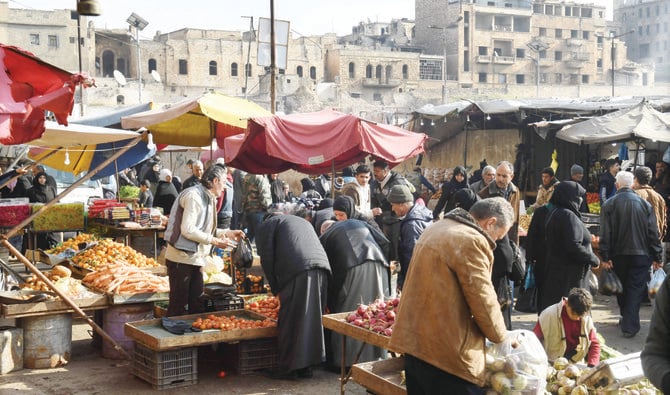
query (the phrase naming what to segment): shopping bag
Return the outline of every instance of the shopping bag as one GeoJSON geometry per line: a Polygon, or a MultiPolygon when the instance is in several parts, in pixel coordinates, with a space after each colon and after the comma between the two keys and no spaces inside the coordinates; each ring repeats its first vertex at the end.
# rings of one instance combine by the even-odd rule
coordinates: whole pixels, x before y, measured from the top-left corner
{"type": "Polygon", "coordinates": [[[621,282],[617,275],[610,269],[606,269],[601,271],[599,282],[599,287],[598,291],[603,295],[608,296],[619,294],[623,292],[623,287],[621,282]]]}
{"type": "Polygon", "coordinates": [[[660,288],[664,281],[666,276],[665,272],[661,268],[654,271],[648,284],[648,288],[649,298],[651,299],[655,298],[657,292],[660,288]]]}
{"type": "Polygon", "coordinates": [[[588,290],[593,295],[597,294],[599,288],[599,284],[597,276],[588,268],[584,277],[581,282],[580,287],[588,290]]]}
{"type": "Polygon", "coordinates": [[[497,296],[501,309],[504,309],[510,306],[513,302],[512,297],[512,293],[509,281],[506,276],[503,276],[498,279],[498,283],[496,286],[496,292],[497,296]]]}
{"type": "Polygon", "coordinates": [[[538,292],[535,283],[533,265],[527,265],[526,275],[523,287],[520,288],[514,309],[520,312],[529,313],[537,313],[538,305],[538,292]]]}
{"type": "Polygon", "coordinates": [[[253,261],[253,253],[251,245],[249,238],[243,238],[232,251],[231,256],[231,260],[233,264],[238,268],[251,268],[253,261]]]}

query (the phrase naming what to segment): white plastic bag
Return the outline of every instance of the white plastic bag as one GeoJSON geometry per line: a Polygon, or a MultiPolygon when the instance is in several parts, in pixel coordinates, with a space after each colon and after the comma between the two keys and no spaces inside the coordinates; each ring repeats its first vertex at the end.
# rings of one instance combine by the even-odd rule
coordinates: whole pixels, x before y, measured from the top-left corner
{"type": "Polygon", "coordinates": [[[499,393],[505,393],[500,389],[511,391],[522,391],[522,393],[543,394],[545,389],[548,360],[545,350],[537,337],[532,331],[523,330],[508,331],[508,335],[503,342],[496,344],[489,343],[486,350],[487,377],[488,385],[499,393]],[[513,348],[512,344],[515,339],[518,344],[517,348],[513,348]]]}
{"type": "Polygon", "coordinates": [[[648,284],[648,288],[649,298],[651,299],[655,298],[656,293],[660,288],[664,281],[666,276],[665,272],[661,269],[656,269],[658,270],[654,271],[648,284]]]}

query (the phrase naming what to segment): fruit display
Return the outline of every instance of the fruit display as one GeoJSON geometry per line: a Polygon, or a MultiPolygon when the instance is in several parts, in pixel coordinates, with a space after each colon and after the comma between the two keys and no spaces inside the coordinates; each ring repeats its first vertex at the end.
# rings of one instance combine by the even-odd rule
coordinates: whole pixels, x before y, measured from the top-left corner
{"type": "MultiPolygon", "coordinates": [[[[84,203],[59,203],[50,207],[50,208],[33,219],[32,226],[34,230],[41,231],[68,230],[84,229],[84,203]]],[[[44,206],[43,204],[31,204],[33,214],[44,206]]]]}
{"type": "Polygon", "coordinates": [[[140,191],[139,187],[134,186],[130,185],[123,185],[119,190],[119,194],[120,198],[128,198],[126,199],[134,198],[138,198],[139,196],[140,191]]]}
{"type": "Polygon", "coordinates": [[[247,293],[263,293],[265,290],[263,286],[263,276],[254,275],[252,274],[248,274],[245,279],[246,280],[245,291],[247,293]]]}
{"type": "Polygon", "coordinates": [[[79,233],[76,237],[69,239],[50,249],[45,251],[46,253],[54,255],[60,254],[66,250],[70,249],[75,251],[75,252],[79,251],[80,244],[85,244],[95,242],[99,239],[95,235],[84,233],[79,233]]]}
{"type": "Polygon", "coordinates": [[[122,262],[117,262],[112,264],[98,265],[97,270],[86,275],[83,280],[83,283],[91,288],[100,290],[108,293],[125,294],[154,293],[165,292],[169,292],[169,282],[167,277],[161,277],[133,266],[128,265],[122,262]]]}
{"type": "Polygon", "coordinates": [[[393,331],[399,298],[395,298],[387,301],[377,300],[368,305],[360,304],[356,311],[350,313],[346,318],[347,322],[356,326],[368,329],[378,334],[390,337],[393,331]]]}
{"type": "Polygon", "coordinates": [[[259,296],[249,299],[245,305],[245,309],[258,313],[272,319],[277,320],[280,306],[280,302],[278,297],[274,296],[266,295],[262,295],[264,296],[259,296]]]}
{"type": "Polygon", "coordinates": [[[251,320],[237,317],[233,315],[231,316],[217,316],[210,314],[204,318],[199,317],[193,322],[192,326],[201,330],[212,329],[219,329],[223,331],[228,330],[249,329],[258,328],[277,327],[277,322],[271,319],[259,320],[251,320]]]}
{"type": "Polygon", "coordinates": [[[122,261],[138,268],[150,268],[159,266],[155,259],[147,257],[128,246],[108,239],[103,239],[93,246],[79,253],[71,258],[72,263],[78,266],[86,269],[95,270],[99,266],[122,261]]]}
{"type": "Polygon", "coordinates": [[[11,198],[7,199],[0,199],[0,227],[13,227],[17,225],[27,218],[31,214],[30,210],[30,206],[27,198],[11,198]]]}

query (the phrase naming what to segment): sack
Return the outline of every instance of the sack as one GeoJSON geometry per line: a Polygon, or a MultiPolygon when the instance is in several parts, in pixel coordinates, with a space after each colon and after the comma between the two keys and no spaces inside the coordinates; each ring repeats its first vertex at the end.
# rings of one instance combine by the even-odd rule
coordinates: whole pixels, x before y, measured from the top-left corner
{"type": "Polygon", "coordinates": [[[619,294],[623,292],[623,287],[621,282],[617,275],[610,269],[602,271],[600,275],[599,282],[599,287],[598,291],[603,295],[608,296],[619,294]]]}
{"type": "Polygon", "coordinates": [[[651,299],[655,298],[656,294],[660,288],[664,281],[666,276],[665,272],[661,269],[656,269],[658,270],[654,271],[648,284],[648,290],[649,298],[651,299]]]}
{"type": "Polygon", "coordinates": [[[253,253],[251,243],[247,237],[242,239],[232,251],[231,256],[231,260],[233,264],[238,268],[251,268],[253,261],[253,253]]]}
{"type": "Polygon", "coordinates": [[[498,278],[498,283],[496,286],[496,292],[498,301],[500,305],[501,309],[505,309],[509,307],[513,303],[512,296],[512,291],[510,286],[509,281],[506,276],[498,278]]]}
{"type": "Polygon", "coordinates": [[[588,268],[586,273],[580,284],[580,287],[588,290],[594,297],[597,293],[599,288],[599,284],[597,276],[588,268]]]}

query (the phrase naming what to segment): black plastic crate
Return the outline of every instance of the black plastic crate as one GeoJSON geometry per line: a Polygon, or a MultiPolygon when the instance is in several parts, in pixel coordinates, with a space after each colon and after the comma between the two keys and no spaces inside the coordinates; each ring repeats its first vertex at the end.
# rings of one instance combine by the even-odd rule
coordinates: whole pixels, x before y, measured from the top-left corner
{"type": "Polygon", "coordinates": [[[161,390],[182,387],[190,385],[197,384],[198,380],[197,373],[197,364],[198,356],[196,347],[160,352],[151,350],[136,342],[135,345],[132,366],[132,374],[141,379],[151,384],[154,389],[161,390]]]}
{"type": "Polygon", "coordinates": [[[278,341],[276,337],[273,338],[265,338],[241,341],[234,344],[226,344],[222,349],[224,357],[224,367],[231,370],[241,375],[251,374],[259,370],[272,369],[276,369],[278,365],[278,341]]]}
{"type": "Polygon", "coordinates": [[[208,312],[220,311],[237,310],[243,310],[245,305],[244,299],[238,295],[228,294],[223,297],[215,298],[210,297],[204,300],[205,311],[208,312]]]}

